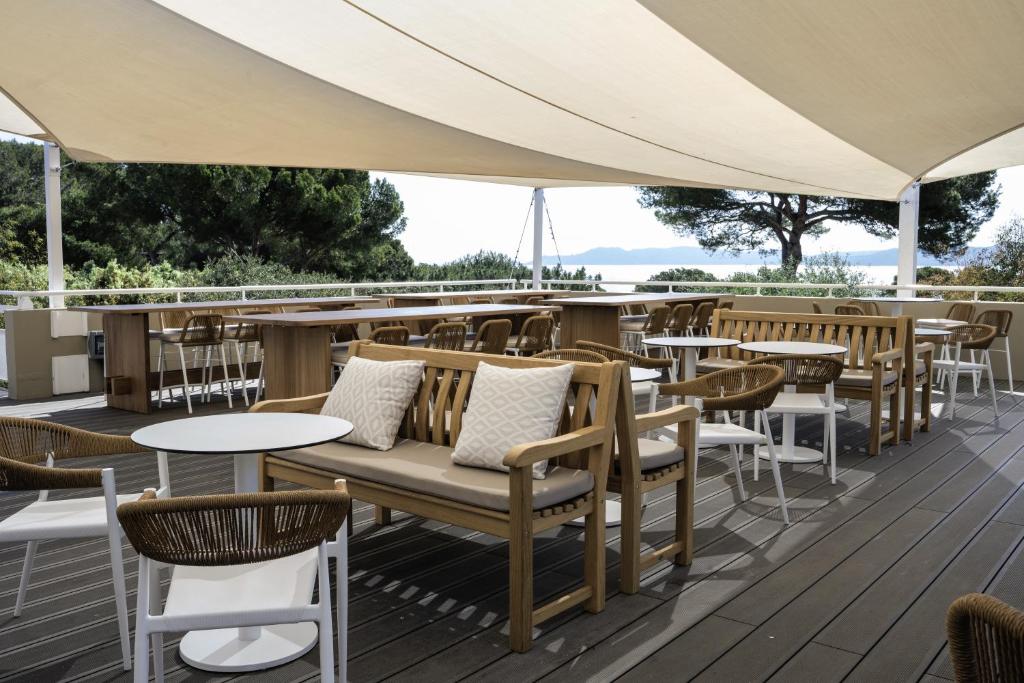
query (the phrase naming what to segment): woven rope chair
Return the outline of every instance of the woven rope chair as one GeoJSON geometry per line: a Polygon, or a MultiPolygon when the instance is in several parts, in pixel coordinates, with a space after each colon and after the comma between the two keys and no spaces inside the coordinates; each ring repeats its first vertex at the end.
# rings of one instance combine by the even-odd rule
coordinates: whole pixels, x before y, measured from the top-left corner
{"type": "Polygon", "coordinates": [[[852,300],[847,303],[850,305],[855,305],[859,307],[864,311],[865,315],[872,316],[881,316],[881,312],[877,303],[873,301],[863,300],[852,300]]]}
{"type": "Polygon", "coordinates": [[[346,539],[340,531],[349,514],[351,501],[340,481],[341,490],[252,493],[159,499],[149,490],[141,499],[118,506],[117,515],[128,538],[140,556],[136,624],[135,680],[148,681],[150,640],[153,646],[156,681],[163,680],[163,632],[200,628],[246,626],[252,623],[272,623],[289,613],[291,622],[316,622],[319,628],[321,676],[334,679],[334,656],[328,557],[332,549],[338,558],[339,655],[343,681],[345,676],[347,591],[346,553],[341,550],[346,539]],[[240,578],[210,568],[253,564],[259,562],[280,567],[240,578]],[[161,610],[159,568],[154,562],[175,566],[166,603],[161,610]],[[260,597],[274,591],[297,596],[292,604],[268,608],[259,606],[260,597]],[[318,604],[304,599],[304,579],[314,568],[318,577],[318,604]],[[162,615],[175,615],[169,622],[162,615]]]}
{"type": "Polygon", "coordinates": [[[343,343],[355,341],[359,338],[358,331],[358,324],[354,323],[343,323],[331,327],[331,331],[332,343],[343,343]]]}
{"type": "Polygon", "coordinates": [[[949,608],[946,618],[946,628],[950,654],[957,682],[964,683],[992,683],[1024,680],[1024,613],[1009,606],[995,598],[984,594],[973,593],[959,597],[949,608]]]}
{"type": "Polygon", "coordinates": [[[706,334],[709,324],[715,308],[715,304],[709,301],[705,301],[698,304],[695,309],[690,324],[691,333],[696,334],[706,334]]]}
{"type": "Polygon", "coordinates": [[[637,351],[641,346],[642,339],[663,335],[671,310],[667,305],[661,305],[653,308],[642,322],[627,322],[620,325],[620,330],[624,336],[625,345],[637,351]]]}
{"type": "Polygon", "coordinates": [[[1009,332],[1013,317],[1013,312],[1008,309],[990,309],[980,312],[975,318],[974,323],[989,325],[996,328],[996,339],[1003,339],[1003,349],[990,349],[990,351],[999,351],[1005,354],[1006,359],[1007,377],[1010,393],[1013,394],[1014,390],[1009,332]]]}
{"type": "Polygon", "coordinates": [[[540,305],[545,303],[545,297],[540,295],[536,296],[532,296],[527,298],[524,303],[527,305],[540,305]]]}
{"type": "Polygon", "coordinates": [[[975,308],[973,304],[965,302],[955,302],[949,309],[946,314],[945,319],[962,321],[966,322],[970,321],[974,318],[975,308]]]}
{"type": "Polygon", "coordinates": [[[939,384],[948,384],[950,397],[948,402],[951,416],[955,418],[957,388],[960,374],[971,374],[973,379],[976,375],[979,382],[981,373],[987,373],[994,412],[998,417],[998,407],[989,349],[997,334],[997,328],[988,325],[966,324],[950,328],[950,333],[946,338],[947,347],[951,349],[951,358],[944,358],[933,361],[933,367],[939,370],[939,384]],[[962,360],[961,355],[964,350],[970,351],[972,360],[976,351],[981,351],[980,362],[962,360]]]}
{"type": "MultiPolygon", "coordinates": [[[[239,373],[245,405],[249,405],[247,382],[247,368],[250,346],[253,350],[253,359],[257,360],[260,356],[260,350],[259,345],[262,340],[260,324],[244,322],[224,327],[223,338],[224,344],[233,350],[239,373]]],[[[270,310],[246,310],[234,309],[231,313],[235,315],[256,315],[269,314],[270,310]]]]}
{"type": "Polygon", "coordinates": [[[399,346],[407,346],[410,338],[410,331],[408,327],[402,326],[387,326],[372,330],[368,338],[370,342],[399,346]]]}
{"type": "Polygon", "coordinates": [[[161,311],[159,314],[161,328],[166,332],[181,329],[193,314],[191,311],[185,310],[180,311],[161,311]]]}
{"type": "Polygon", "coordinates": [[[688,332],[689,324],[692,317],[694,308],[692,304],[688,303],[681,303],[674,306],[665,325],[665,333],[669,336],[683,336],[688,332]]]}
{"type": "Polygon", "coordinates": [[[765,410],[774,403],[783,384],[784,371],[776,366],[764,364],[747,365],[715,371],[688,381],[660,385],[661,394],[668,396],[693,397],[699,409],[722,414],[723,424],[698,423],[697,447],[729,446],[731,457],[741,499],[747,498],[743,483],[739,448],[746,445],[767,447],[783,521],[788,525],[789,518],[778,459],[775,453],[774,441],[765,410]],[[765,434],[732,423],[730,415],[733,411],[741,412],[750,411],[760,415],[765,434]]]}
{"type": "Polygon", "coordinates": [[[612,361],[621,360],[626,361],[630,366],[651,369],[664,369],[672,366],[672,360],[668,358],[649,357],[595,342],[581,340],[576,343],[576,348],[597,353],[612,361]]]}
{"type": "Polygon", "coordinates": [[[811,305],[813,314],[819,314],[817,315],[823,314],[823,311],[820,305],[816,302],[812,302],[811,305]]]}
{"type": "Polygon", "coordinates": [[[504,354],[512,329],[512,321],[508,319],[492,319],[484,322],[476,333],[469,350],[473,352],[492,354],[504,354]]]}
{"type": "Polygon", "coordinates": [[[582,349],[555,349],[541,352],[535,354],[534,358],[557,360],[571,362],[578,362],[599,363],[608,362],[609,359],[596,352],[582,349]]]}
{"type": "MultiPolygon", "coordinates": [[[[38,499],[19,511],[6,515],[0,523],[0,542],[28,542],[13,614],[19,617],[24,605],[38,543],[45,540],[60,539],[107,538],[108,545],[124,670],[131,668],[130,646],[121,532],[114,513],[118,500],[113,468],[82,468],[68,469],[52,466],[54,461],[74,458],[139,453],[144,451],[128,437],[101,434],[35,419],[0,416],[0,491],[40,491],[38,499]],[[48,491],[80,489],[101,487],[103,496],[49,501],[48,491]]],[[[160,457],[161,487],[166,487],[166,458],[160,457]]]]}
{"type": "Polygon", "coordinates": [[[552,343],[552,334],[554,326],[554,321],[552,317],[545,315],[536,315],[528,317],[522,326],[515,345],[507,348],[506,353],[528,356],[549,349],[552,343]]]}
{"type": "Polygon", "coordinates": [[[445,350],[463,350],[467,333],[467,324],[460,322],[442,322],[434,325],[427,334],[424,347],[445,350]]]}
{"type": "Polygon", "coordinates": [[[835,314],[843,316],[864,316],[865,312],[859,305],[847,304],[840,304],[835,307],[835,314]]]}
{"type": "MultiPolygon", "coordinates": [[[[765,409],[766,414],[822,415],[824,419],[822,445],[827,454],[822,463],[825,473],[830,476],[832,483],[836,483],[837,444],[836,439],[836,414],[846,409],[844,405],[836,403],[834,385],[844,371],[844,362],[834,357],[816,355],[781,354],[761,357],[750,361],[747,365],[772,365],[784,371],[784,384],[799,387],[824,387],[824,393],[779,393],[772,405],[765,409]]],[[[754,459],[754,480],[759,480],[759,458],[754,459]]],[[[754,430],[759,432],[760,420],[759,414],[755,413],[754,430]]]]}
{"type": "MultiPolygon", "coordinates": [[[[218,351],[225,381],[230,377],[227,368],[227,356],[224,340],[224,321],[220,314],[200,313],[191,316],[181,329],[161,334],[158,362],[159,383],[158,388],[158,407],[162,407],[164,384],[164,372],[166,364],[166,346],[177,347],[182,376],[182,387],[185,394],[188,412],[192,414],[191,392],[188,379],[188,369],[184,349],[189,348],[199,351],[205,348],[206,358],[202,366],[201,383],[203,401],[209,401],[212,372],[211,361],[214,348],[218,351]]],[[[229,408],[233,407],[230,389],[224,391],[228,400],[229,408]]],[[[222,380],[222,388],[226,384],[222,380]]]]}

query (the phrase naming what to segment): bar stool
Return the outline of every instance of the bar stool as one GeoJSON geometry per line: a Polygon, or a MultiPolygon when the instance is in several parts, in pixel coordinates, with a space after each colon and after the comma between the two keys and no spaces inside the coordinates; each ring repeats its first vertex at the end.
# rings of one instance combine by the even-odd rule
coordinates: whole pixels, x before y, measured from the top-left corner
{"type": "Polygon", "coordinates": [[[715,304],[709,301],[705,301],[698,304],[694,310],[693,317],[690,322],[689,329],[691,335],[697,335],[706,336],[712,315],[715,309],[715,304]]]}
{"type": "MultiPolygon", "coordinates": [[[[247,378],[247,370],[250,345],[253,349],[253,361],[260,359],[262,352],[259,324],[246,322],[224,328],[224,344],[230,344],[233,349],[239,372],[243,397],[246,406],[250,405],[248,397],[247,378]]],[[[267,310],[248,310],[238,315],[259,315],[270,314],[267,310]]],[[[234,379],[231,383],[233,388],[234,379]]]]}
{"type": "MultiPolygon", "coordinates": [[[[205,350],[205,361],[202,366],[201,382],[202,390],[201,397],[208,402],[212,375],[211,359],[213,348],[218,350],[225,378],[228,378],[226,354],[223,336],[224,325],[222,316],[215,314],[199,314],[190,317],[181,330],[162,334],[160,338],[160,351],[158,363],[159,380],[158,407],[162,407],[166,348],[169,345],[177,348],[181,366],[183,387],[189,414],[192,409],[187,365],[184,348],[192,348],[198,353],[205,350]]],[[[233,407],[231,393],[226,391],[229,407],[233,407]]]]}
{"type": "Polygon", "coordinates": [[[468,327],[465,323],[457,322],[441,322],[434,325],[427,334],[424,344],[424,348],[457,351],[464,350],[465,343],[468,327]]]}
{"type": "MultiPolygon", "coordinates": [[[[410,335],[409,329],[404,326],[392,326],[388,327],[382,327],[372,330],[367,340],[373,343],[402,346],[408,346],[410,335]]],[[[338,370],[342,370],[347,363],[349,350],[351,342],[356,340],[331,345],[331,358],[332,366],[338,370]]]]}
{"type": "Polygon", "coordinates": [[[551,347],[554,322],[552,317],[544,315],[535,315],[528,318],[524,322],[515,344],[506,348],[505,353],[520,356],[531,356],[541,351],[547,350],[551,347]]]}
{"type": "Polygon", "coordinates": [[[693,316],[694,306],[689,303],[681,303],[675,305],[672,309],[669,317],[665,325],[665,334],[668,336],[683,336],[689,334],[689,323],[693,316]]]}
{"type": "Polygon", "coordinates": [[[975,372],[984,371],[988,377],[994,413],[998,417],[998,407],[989,351],[990,346],[996,335],[996,328],[988,325],[966,324],[951,328],[946,346],[953,346],[952,359],[944,358],[933,361],[933,367],[939,371],[939,380],[940,386],[945,382],[948,387],[950,399],[950,415],[955,418],[957,386],[960,374],[969,374],[973,376],[975,372]],[[981,362],[962,361],[961,356],[963,350],[981,351],[981,362]]]}
{"type": "Polygon", "coordinates": [[[467,342],[466,350],[473,352],[492,354],[503,354],[507,346],[512,328],[512,321],[508,319],[492,319],[484,322],[480,327],[471,343],[467,342]]]}
{"type": "MultiPolygon", "coordinates": [[[[1011,352],[1009,338],[1009,331],[1014,313],[1008,309],[989,309],[979,313],[973,323],[993,326],[996,330],[996,339],[1003,339],[1003,349],[990,349],[990,352],[994,350],[1005,354],[1008,380],[1010,393],[1014,393],[1011,352]]],[[[976,387],[980,379],[980,374],[975,381],[976,387]]]]}
{"type": "MultiPolygon", "coordinates": [[[[661,305],[652,309],[643,322],[630,322],[620,323],[620,331],[623,337],[623,346],[637,352],[644,339],[661,336],[665,334],[665,328],[671,309],[666,305],[661,305]]],[[[645,347],[644,354],[648,353],[645,347]]]]}

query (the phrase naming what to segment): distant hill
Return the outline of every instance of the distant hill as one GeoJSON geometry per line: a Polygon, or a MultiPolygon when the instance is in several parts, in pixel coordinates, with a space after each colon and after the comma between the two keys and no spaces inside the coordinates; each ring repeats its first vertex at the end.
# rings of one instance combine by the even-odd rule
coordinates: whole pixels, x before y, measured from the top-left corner
{"type": "MultiPolygon", "coordinates": [[[[560,261],[564,265],[638,265],[695,266],[721,263],[725,260],[736,265],[759,265],[763,263],[778,265],[777,256],[763,257],[755,252],[737,255],[710,254],[698,247],[681,246],[658,248],[626,249],[615,247],[597,247],[578,254],[563,256],[560,261]]],[[[881,250],[848,252],[846,255],[851,265],[896,266],[898,258],[898,249],[892,248],[881,250]]],[[[928,266],[951,265],[921,252],[918,258],[918,266],[928,266]]],[[[545,265],[555,265],[559,260],[553,256],[544,256],[545,265]]],[[[968,250],[967,257],[973,257],[983,248],[973,247],[968,250]]]]}

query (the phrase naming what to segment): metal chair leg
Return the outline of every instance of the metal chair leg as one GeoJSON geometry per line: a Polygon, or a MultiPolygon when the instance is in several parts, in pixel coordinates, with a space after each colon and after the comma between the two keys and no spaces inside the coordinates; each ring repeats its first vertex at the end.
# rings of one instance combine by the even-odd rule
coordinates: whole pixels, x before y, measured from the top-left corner
{"type": "Polygon", "coordinates": [[[183,390],[185,395],[188,413],[192,415],[191,393],[187,373],[187,366],[183,347],[179,344],[178,347],[181,365],[181,370],[183,378],[183,390]]]}

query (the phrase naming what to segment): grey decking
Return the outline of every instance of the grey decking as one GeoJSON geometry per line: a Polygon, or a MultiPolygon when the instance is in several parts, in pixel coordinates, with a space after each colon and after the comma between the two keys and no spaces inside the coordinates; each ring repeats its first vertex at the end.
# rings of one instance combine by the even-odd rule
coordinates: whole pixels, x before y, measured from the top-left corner
{"type": "MultiPolygon", "coordinates": [[[[934,430],[872,459],[849,446],[841,451],[839,484],[832,486],[816,466],[783,467],[795,525],[783,530],[768,477],[747,484],[752,499],[738,506],[732,476],[716,453],[702,455],[697,488],[697,558],[689,569],[661,566],[647,575],[639,596],[617,594],[617,530],[609,529],[609,601],[602,615],[572,612],[543,626],[530,653],[516,656],[506,650],[505,544],[483,534],[400,515],[391,527],[374,528],[370,509],[358,508],[351,549],[350,674],[351,680],[610,680],[620,676],[628,680],[944,680],[952,677],[943,649],[943,614],[956,594],[984,589],[1022,606],[1024,518],[1024,408],[1015,397],[1001,394],[1002,417],[995,423],[987,399],[963,393],[956,421],[936,420],[934,430]]],[[[104,541],[42,544],[26,609],[19,619],[11,616],[23,548],[0,544],[0,680],[122,679],[104,541]]],[[[183,416],[179,408],[145,416],[107,410],[98,396],[27,404],[0,400],[0,414],[32,415],[108,431],[126,432],[147,421],[183,416]]],[[[582,547],[577,530],[561,527],[536,544],[535,572],[538,600],[577,580],[582,547]]],[[[188,457],[171,461],[175,494],[226,491],[232,483],[229,460],[188,457]]],[[[157,478],[152,456],[116,459],[119,489],[137,491],[157,478]]],[[[672,532],[671,500],[663,497],[650,500],[644,518],[646,539],[655,543],[672,532]]],[[[259,681],[315,679],[315,654],[260,676],[259,681]]],[[[864,404],[853,403],[852,416],[840,421],[840,444],[864,442],[864,404]]],[[[174,639],[164,649],[170,679],[207,679],[207,675],[180,665],[174,639]]],[[[0,498],[0,514],[7,514],[28,497],[12,493],[0,498]]],[[[800,437],[819,442],[818,422],[804,418],[800,437]]],[[[126,554],[130,604],[134,604],[134,554],[126,554]]],[[[223,399],[216,399],[211,411],[223,409],[223,399]]]]}

